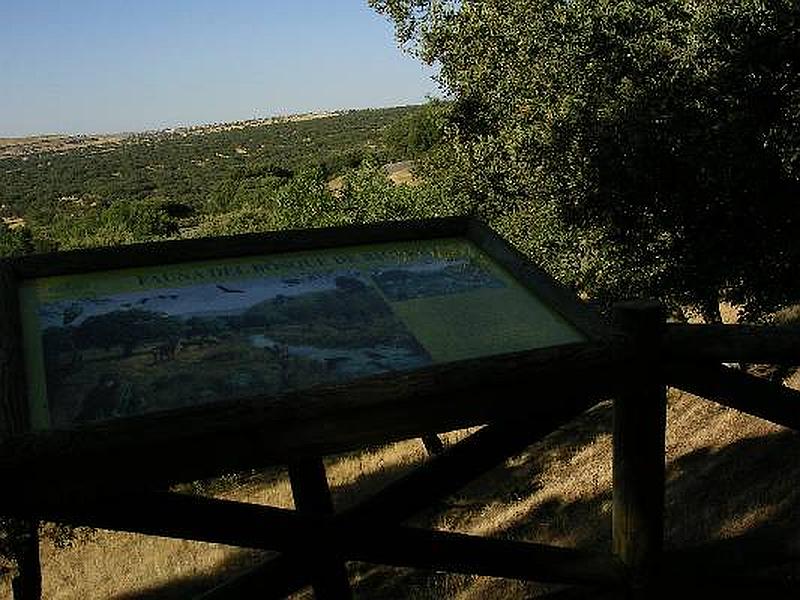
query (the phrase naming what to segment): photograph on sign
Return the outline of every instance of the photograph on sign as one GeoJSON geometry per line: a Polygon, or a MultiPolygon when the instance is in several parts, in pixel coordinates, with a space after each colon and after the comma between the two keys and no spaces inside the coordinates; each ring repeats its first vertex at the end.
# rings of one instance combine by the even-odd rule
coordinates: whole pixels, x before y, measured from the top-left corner
{"type": "MultiPolygon", "coordinates": [[[[511,351],[542,345],[542,319],[530,313],[531,298],[486,257],[466,241],[446,240],[234,259],[67,277],[33,280],[21,291],[33,419],[37,427],[61,429],[88,423],[239,398],[275,395],[320,384],[341,382],[382,373],[413,370],[435,363],[505,350],[511,351]],[[539,326],[516,330],[535,317],[539,326]],[[481,339],[469,331],[480,320],[481,339]],[[504,338],[491,341],[491,332],[504,338]]],[[[541,309],[556,330],[554,341],[580,339],[568,325],[541,309]]]]}

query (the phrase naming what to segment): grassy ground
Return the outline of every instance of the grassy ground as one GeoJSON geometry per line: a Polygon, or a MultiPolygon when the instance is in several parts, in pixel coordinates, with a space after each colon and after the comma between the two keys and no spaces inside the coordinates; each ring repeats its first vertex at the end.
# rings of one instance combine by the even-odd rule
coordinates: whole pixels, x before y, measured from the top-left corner
{"type": "MultiPolygon", "coordinates": [[[[786,536],[796,536],[800,529],[800,488],[794,484],[800,474],[800,439],[782,428],[673,390],[668,398],[666,543],[673,547],[775,526],[786,536]]],[[[611,406],[606,402],[504,463],[411,522],[440,529],[581,547],[606,548],[609,542],[611,495],[611,406]]],[[[100,531],[84,533],[76,546],[59,551],[47,540],[42,545],[45,598],[187,598],[266,555],[222,546],[100,531]]],[[[534,595],[544,587],[486,578],[465,577],[356,564],[350,566],[358,598],[522,598],[534,595]]],[[[337,507],[345,507],[426,459],[420,443],[413,440],[382,448],[328,459],[328,471],[337,507]]],[[[291,508],[293,504],[284,472],[255,473],[227,482],[227,491],[214,495],[291,508]]],[[[800,375],[794,374],[787,383],[800,388],[800,375]]],[[[446,436],[450,443],[466,433],[458,432],[446,436]]],[[[0,597],[9,597],[6,583],[0,597]]]]}

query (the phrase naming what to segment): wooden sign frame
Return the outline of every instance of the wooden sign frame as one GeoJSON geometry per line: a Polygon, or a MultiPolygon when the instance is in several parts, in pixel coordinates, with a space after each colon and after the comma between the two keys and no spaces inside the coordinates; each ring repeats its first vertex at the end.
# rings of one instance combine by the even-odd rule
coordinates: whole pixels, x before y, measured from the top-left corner
{"type": "Polygon", "coordinates": [[[606,381],[613,381],[623,345],[594,312],[484,225],[470,218],[452,218],[166,242],[25,257],[0,262],[0,472],[8,491],[0,503],[20,507],[42,496],[76,498],[163,487],[176,482],[213,476],[226,472],[291,461],[478,424],[517,413],[546,415],[590,405],[586,392],[596,398],[606,381]],[[585,342],[433,365],[407,372],[391,373],[269,397],[261,396],[89,424],[73,430],[33,431],[29,423],[18,293],[23,282],[44,277],[81,274],[125,268],[335,248],[365,244],[454,238],[469,240],[584,335],[585,342]],[[539,391],[558,387],[558,400],[534,399],[533,382],[539,391]]]}

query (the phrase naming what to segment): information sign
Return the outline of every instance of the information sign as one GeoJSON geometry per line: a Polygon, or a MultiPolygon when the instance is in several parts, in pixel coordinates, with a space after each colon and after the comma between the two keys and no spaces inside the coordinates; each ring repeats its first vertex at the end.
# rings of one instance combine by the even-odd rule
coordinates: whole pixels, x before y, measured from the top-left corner
{"type": "Polygon", "coordinates": [[[18,288],[31,425],[34,430],[66,429],[83,424],[258,395],[274,395],[314,386],[466,359],[581,342],[587,337],[468,239],[451,237],[441,239],[370,244],[337,248],[179,263],[29,279],[18,288]]]}

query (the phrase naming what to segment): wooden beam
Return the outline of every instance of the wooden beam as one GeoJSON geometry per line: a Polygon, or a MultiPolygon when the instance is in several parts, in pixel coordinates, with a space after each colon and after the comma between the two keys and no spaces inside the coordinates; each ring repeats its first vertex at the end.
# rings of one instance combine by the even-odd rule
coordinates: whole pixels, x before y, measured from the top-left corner
{"type": "MultiPolygon", "coordinates": [[[[321,457],[303,458],[289,463],[288,471],[296,510],[301,514],[328,516],[333,515],[334,508],[326,475],[325,466],[321,457]]],[[[346,566],[339,556],[328,555],[309,562],[312,584],[316,598],[323,600],[346,600],[352,597],[346,566]]],[[[296,557],[297,561],[301,559],[300,555],[296,557]]]]}
{"type": "Polygon", "coordinates": [[[800,430],[800,392],[741,371],[737,369],[716,365],[702,365],[670,364],[664,370],[669,385],[716,402],[723,405],[792,429],[796,431],[800,430]]]}
{"type": "MultiPolygon", "coordinates": [[[[21,339],[20,315],[17,290],[18,282],[16,275],[10,267],[0,261],[0,441],[26,432],[29,428],[29,417],[26,401],[26,382],[21,339]]],[[[37,600],[41,598],[42,581],[39,551],[39,522],[35,520],[24,520],[13,524],[12,531],[6,532],[13,537],[10,541],[13,548],[18,570],[11,580],[14,600],[37,600]]],[[[8,483],[4,482],[6,488],[4,492],[8,489],[8,483]]]]}
{"type": "Polygon", "coordinates": [[[48,520],[183,539],[220,543],[269,550],[279,550],[314,558],[336,552],[346,559],[390,565],[538,581],[603,586],[619,584],[623,578],[623,566],[612,556],[565,548],[398,526],[381,526],[366,522],[361,526],[334,518],[303,515],[289,510],[217,499],[170,493],[152,493],[98,506],[56,504],[36,515],[48,520]]]}
{"type": "Polygon", "coordinates": [[[444,449],[444,445],[443,443],[437,434],[422,435],[421,440],[426,451],[429,456],[433,456],[441,453],[444,449]]]}
{"type": "Polygon", "coordinates": [[[0,497],[0,514],[11,504],[29,505],[55,493],[66,498],[90,498],[156,488],[236,470],[289,462],[300,456],[315,456],[348,451],[374,444],[416,437],[431,431],[445,431],[479,424],[503,417],[552,419],[573,414],[575,398],[610,394],[619,384],[625,368],[625,348],[620,345],[579,344],[535,351],[439,365],[407,373],[373,377],[346,384],[312,389],[279,397],[237,401],[222,406],[189,408],[179,414],[168,413],[107,422],[73,431],[57,431],[17,437],[0,444],[0,479],[7,483],[7,492],[0,497]],[[546,402],[531,400],[530,382],[550,391],[546,402]],[[491,392],[493,401],[485,401],[491,392]]]}
{"type": "Polygon", "coordinates": [[[39,551],[39,520],[28,520],[17,523],[12,534],[14,538],[12,544],[17,565],[17,570],[12,579],[12,591],[14,600],[40,600],[42,591],[42,581],[39,551]]]}
{"type": "Polygon", "coordinates": [[[237,600],[241,598],[257,598],[261,600],[282,600],[309,584],[309,576],[308,571],[302,561],[285,553],[279,554],[244,572],[225,581],[199,596],[194,600],[237,600]]]}
{"type": "Polygon", "coordinates": [[[620,585],[624,580],[624,567],[614,556],[539,544],[480,537],[457,533],[401,527],[384,529],[379,527],[366,538],[357,539],[347,553],[357,560],[397,566],[533,581],[593,585],[620,585]]]}
{"type": "Polygon", "coordinates": [[[18,281],[11,267],[0,261],[0,441],[25,432],[29,429],[29,417],[25,400],[26,390],[25,371],[21,341],[21,330],[19,304],[17,291],[18,281]]]}
{"type": "MultiPolygon", "coordinates": [[[[615,369],[611,365],[592,382],[594,388],[590,394],[580,390],[562,396],[554,391],[548,398],[555,403],[547,406],[549,410],[534,414],[526,420],[522,416],[509,423],[502,423],[484,428],[466,440],[446,449],[442,456],[436,457],[409,475],[394,483],[363,506],[361,516],[398,521],[424,508],[437,498],[454,492],[474,478],[509,456],[521,451],[536,439],[545,435],[591,406],[605,395],[602,377],[609,377],[609,382],[613,381],[615,369]]],[[[0,498],[0,502],[6,501],[6,512],[33,509],[38,501],[52,496],[33,495],[11,503],[8,497],[0,498]]],[[[271,580],[268,586],[279,585],[292,573],[286,569],[276,570],[266,564],[255,569],[262,570],[271,580]],[[278,572],[279,579],[269,574],[278,572]]],[[[521,400],[517,400],[516,412],[525,408],[521,400]]],[[[298,587],[296,581],[287,583],[291,587],[298,587]]],[[[617,364],[617,356],[612,353],[614,360],[611,364],[617,364]]],[[[131,510],[137,512],[140,508],[132,505],[131,510]]],[[[530,409],[536,408],[538,404],[530,403],[530,409]]],[[[243,581],[252,582],[255,576],[243,581]]],[[[68,515],[61,520],[70,521],[68,515]]]]}
{"type": "Polygon", "coordinates": [[[30,515],[49,521],[159,536],[267,550],[290,548],[301,539],[310,539],[326,522],[324,518],[311,515],[300,515],[296,511],[195,495],[166,492],[150,492],[128,495],[94,504],[72,504],[56,498],[43,501],[20,516],[30,515]]]}
{"type": "MultiPolygon", "coordinates": [[[[385,525],[401,522],[433,504],[436,500],[456,492],[463,486],[509,457],[515,455],[593,405],[596,399],[588,398],[574,399],[566,404],[572,408],[558,417],[552,415],[531,420],[522,419],[492,423],[453,445],[447,447],[439,454],[407,474],[390,483],[375,494],[340,514],[340,520],[371,521],[385,525]]],[[[298,575],[297,562],[283,554],[266,560],[238,578],[232,580],[230,589],[223,583],[208,599],[244,597],[242,590],[259,590],[272,598],[274,593],[280,595],[287,589],[293,592],[310,582],[307,575],[298,575]]]]}
{"type": "Polygon", "coordinates": [[[536,600],[625,600],[626,593],[623,589],[615,588],[608,589],[595,587],[571,587],[536,596],[536,600]]]}
{"type": "Polygon", "coordinates": [[[691,581],[701,579],[723,579],[732,575],[751,575],[762,569],[797,563],[800,559],[800,541],[781,527],[774,525],[728,538],[706,542],[693,546],[669,551],[665,554],[662,572],[666,580],[681,578],[691,581]]]}
{"type": "Polygon", "coordinates": [[[457,443],[447,448],[439,455],[408,473],[340,515],[342,519],[365,520],[385,523],[400,522],[427,508],[437,500],[457,492],[462,487],[508,458],[521,452],[530,445],[576,417],[597,402],[598,398],[566,399],[562,405],[565,410],[560,414],[543,415],[535,419],[521,419],[490,424],[457,443]]]}
{"type": "Polygon", "coordinates": [[[800,583],[796,576],[766,575],[742,575],[731,572],[719,577],[709,575],[692,580],[678,579],[664,582],[664,597],[671,596],[675,593],[691,593],[690,597],[697,597],[696,593],[702,593],[704,597],[723,597],[727,600],[751,600],[755,598],[768,598],[772,600],[795,600],[800,592],[800,583]]]}
{"type": "Polygon", "coordinates": [[[666,396],[666,386],[660,381],[657,369],[657,347],[665,322],[665,308],[658,303],[627,303],[615,306],[614,313],[617,326],[629,334],[638,351],[637,359],[630,364],[629,385],[614,401],[613,452],[613,500],[612,543],[614,552],[627,567],[632,598],[652,598],[663,546],[666,396]]]}
{"type": "Polygon", "coordinates": [[[664,335],[662,346],[665,358],[676,361],[689,362],[699,361],[720,363],[722,362],[735,363],[739,362],[796,365],[800,364],[800,326],[715,325],[669,324],[664,335]]]}
{"type": "Polygon", "coordinates": [[[785,600],[796,599],[800,593],[800,582],[796,575],[767,574],[755,575],[736,573],[733,569],[726,572],[707,572],[690,578],[684,573],[678,574],[673,578],[664,577],[659,584],[659,595],[655,598],[674,598],[676,594],[684,594],[691,598],[701,597],[714,598],[724,598],[728,600],[751,600],[755,598],[768,598],[772,600],[785,600]]]}

